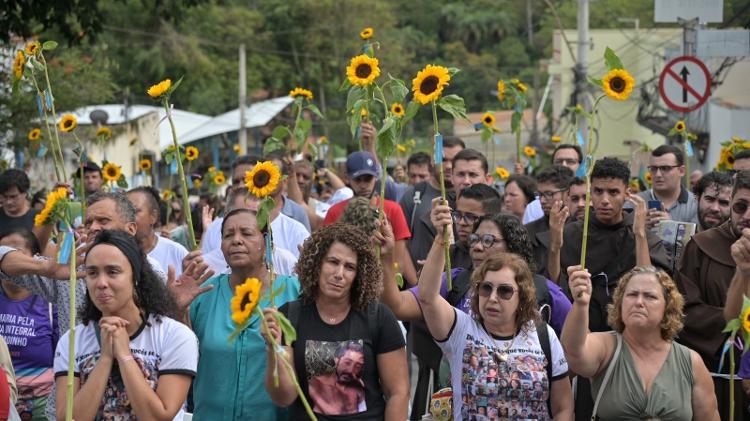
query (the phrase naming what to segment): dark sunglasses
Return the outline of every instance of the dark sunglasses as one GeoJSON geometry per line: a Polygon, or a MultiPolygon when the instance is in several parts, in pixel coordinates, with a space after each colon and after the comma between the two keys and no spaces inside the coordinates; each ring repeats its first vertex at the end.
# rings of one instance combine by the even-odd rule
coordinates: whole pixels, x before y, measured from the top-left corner
{"type": "Polygon", "coordinates": [[[509,285],[505,284],[498,285],[496,288],[489,282],[483,282],[479,284],[478,291],[479,295],[486,298],[491,296],[494,289],[498,297],[504,300],[510,300],[513,296],[516,291],[516,289],[509,285]]]}
{"type": "Polygon", "coordinates": [[[743,201],[739,201],[732,204],[732,211],[738,214],[743,215],[744,215],[750,206],[747,202],[743,201]]]}
{"type": "Polygon", "coordinates": [[[662,174],[665,174],[669,172],[673,169],[681,166],[679,165],[664,165],[660,166],[648,166],[649,171],[653,174],[657,174],[657,171],[661,171],[662,174]]]}
{"type": "Polygon", "coordinates": [[[476,244],[481,241],[482,245],[486,248],[490,248],[497,242],[501,242],[505,240],[502,238],[498,238],[490,234],[485,234],[481,236],[473,233],[468,236],[468,242],[470,246],[474,246],[476,244]]]}
{"type": "Polygon", "coordinates": [[[471,225],[475,223],[481,216],[470,213],[465,213],[454,209],[451,213],[454,222],[458,223],[462,220],[467,224],[471,225]]]}

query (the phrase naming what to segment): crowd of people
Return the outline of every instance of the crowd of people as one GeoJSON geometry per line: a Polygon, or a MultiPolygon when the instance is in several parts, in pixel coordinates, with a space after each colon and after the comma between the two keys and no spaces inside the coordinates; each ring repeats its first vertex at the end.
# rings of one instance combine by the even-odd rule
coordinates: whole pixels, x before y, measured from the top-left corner
{"type": "Polygon", "coordinates": [[[44,206],[45,193],[32,192],[25,171],[8,168],[0,178],[0,419],[63,419],[68,409],[69,344],[74,337],[73,419],[95,419],[308,420],[302,394],[319,420],[514,420],[729,419],[730,397],[735,401],[735,419],[750,419],[750,355],[727,343],[724,325],[741,313],[743,294],[750,295],[750,152],[737,154],[732,172],[697,174],[685,185],[685,159],[681,148],[663,144],[649,153],[648,166],[653,184],[634,192],[629,164],[607,156],[595,161],[588,190],[582,173],[583,154],[577,144],[557,144],[550,164],[527,175],[522,167],[501,183],[492,176],[487,158],[456,137],[445,136],[442,150],[447,198],[443,201],[433,156],[417,151],[390,174],[383,174],[370,131],[364,126],[363,150],[349,154],[342,172],[304,157],[240,155],[229,168],[231,184],[221,197],[204,193],[188,209],[150,185],[123,191],[104,187],[100,167],[89,161],[75,174],[85,191],[86,206],[76,228],[77,250],[82,259],[75,285],[70,284],[70,268],[56,259],[59,246],[54,226],[34,226],[34,218],[44,206]],[[260,200],[245,185],[245,174],[263,161],[273,162],[285,177],[274,192],[268,226],[259,223],[260,200]],[[233,339],[232,298],[247,278],[258,278],[261,314],[252,313],[246,327],[233,339]],[[669,221],[695,225],[695,235],[675,252],[664,245],[658,229],[669,221]],[[287,343],[275,312],[281,312],[296,331],[296,339],[287,343]],[[732,398],[727,354],[736,353],[739,371],[732,398]],[[185,215],[190,212],[199,247],[190,251],[185,215]],[[75,325],[70,325],[69,302],[72,293],[80,304],[75,325]],[[587,254],[581,259],[583,236],[587,237],[587,254]]]}

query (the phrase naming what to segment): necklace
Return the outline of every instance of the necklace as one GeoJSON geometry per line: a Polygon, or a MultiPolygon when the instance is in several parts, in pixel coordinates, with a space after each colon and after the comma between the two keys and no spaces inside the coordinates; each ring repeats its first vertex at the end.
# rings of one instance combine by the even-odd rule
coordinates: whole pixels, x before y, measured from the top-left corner
{"type": "Polygon", "coordinates": [[[508,352],[512,347],[515,341],[516,336],[515,332],[513,336],[511,339],[502,351],[498,353],[496,351],[495,355],[500,361],[505,362],[507,361],[509,356],[508,352]]]}

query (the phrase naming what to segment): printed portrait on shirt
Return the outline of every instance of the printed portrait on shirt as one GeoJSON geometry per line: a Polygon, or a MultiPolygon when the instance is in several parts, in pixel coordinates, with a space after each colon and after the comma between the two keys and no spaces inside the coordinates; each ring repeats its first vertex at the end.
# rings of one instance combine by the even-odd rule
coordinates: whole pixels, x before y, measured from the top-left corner
{"type": "Polygon", "coordinates": [[[308,375],[308,389],[313,405],[314,412],[327,415],[345,415],[356,414],[367,410],[365,394],[365,383],[363,376],[365,365],[365,355],[363,339],[338,342],[332,342],[307,340],[305,350],[305,364],[308,375]]]}

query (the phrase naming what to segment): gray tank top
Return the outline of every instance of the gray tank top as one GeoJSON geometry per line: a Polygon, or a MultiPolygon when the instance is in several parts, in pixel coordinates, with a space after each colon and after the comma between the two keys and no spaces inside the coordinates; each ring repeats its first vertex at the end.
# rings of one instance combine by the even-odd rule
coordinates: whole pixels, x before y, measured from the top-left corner
{"type": "MultiPolygon", "coordinates": [[[[615,364],[612,374],[601,398],[598,409],[599,420],[632,420],[657,419],[664,421],[671,420],[692,420],[692,387],[694,381],[691,356],[688,348],[674,342],[664,363],[652,384],[650,392],[647,396],[627,343],[623,340],[622,350],[617,360],[607,364],[615,364]]],[[[607,368],[606,366],[592,380],[592,396],[596,398],[607,368]]]]}

